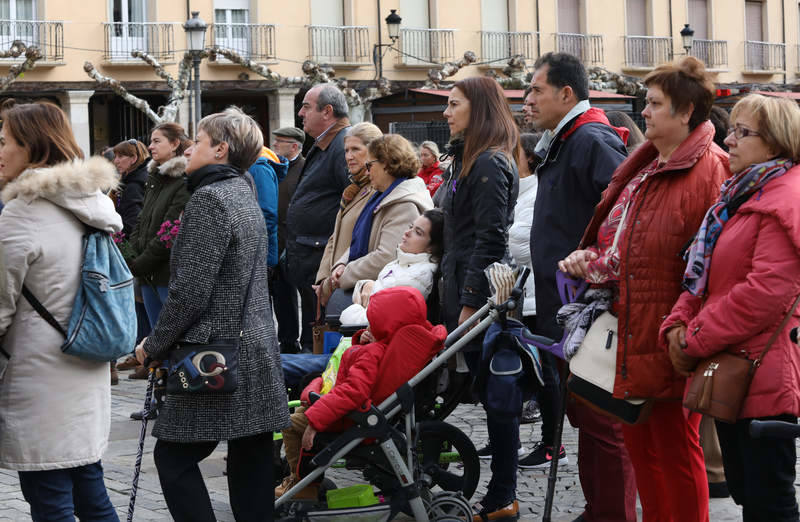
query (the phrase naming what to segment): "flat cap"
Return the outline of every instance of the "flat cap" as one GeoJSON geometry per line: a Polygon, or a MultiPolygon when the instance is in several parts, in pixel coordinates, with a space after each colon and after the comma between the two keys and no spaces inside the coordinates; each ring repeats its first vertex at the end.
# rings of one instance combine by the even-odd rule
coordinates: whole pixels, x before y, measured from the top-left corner
{"type": "Polygon", "coordinates": [[[305,132],[301,129],[290,126],[286,126],[288,127],[283,127],[276,130],[271,133],[277,136],[286,137],[292,139],[301,143],[302,144],[305,140],[305,132]]]}

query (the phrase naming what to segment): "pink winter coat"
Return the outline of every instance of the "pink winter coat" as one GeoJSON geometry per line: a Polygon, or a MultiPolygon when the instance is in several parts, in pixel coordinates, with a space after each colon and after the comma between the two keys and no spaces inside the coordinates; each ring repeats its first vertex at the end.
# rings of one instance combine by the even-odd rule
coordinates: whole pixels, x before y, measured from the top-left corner
{"type": "MultiPolygon", "coordinates": [[[[782,176],[771,181],[749,199],[725,225],[713,252],[705,301],[684,291],[661,327],[659,342],[666,344],[666,331],[679,320],[687,325],[686,354],[703,359],[724,350],[756,359],[800,292],[800,165],[782,176]]],[[[800,349],[789,341],[789,330],[798,324],[799,311],[795,311],[793,319],[778,337],[755,374],[739,418],[753,418],[786,414],[800,416],[800,349]]]]}

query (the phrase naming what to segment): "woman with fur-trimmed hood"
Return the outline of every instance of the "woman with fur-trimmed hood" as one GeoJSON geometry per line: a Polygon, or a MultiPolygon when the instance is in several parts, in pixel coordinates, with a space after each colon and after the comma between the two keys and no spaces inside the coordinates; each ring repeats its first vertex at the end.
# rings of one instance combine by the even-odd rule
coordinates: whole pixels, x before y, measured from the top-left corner
{"type": "Polygon", "coordinates": [[[91,361],[62,353],[63,336],[38,314],[21,294],[23,283],[63,326],[68,322],[79,285],[83,253],[83,237],[88,226],[113,234],[122,230],[122,221],[107,193],[118,186],[118,176],[112,164],[99,156],[84,160],[63,110],[49,103],[17,105],[4,113],[0,139],[0,178],[7,184],[0,195],[6,206],[0,218],[0,244],[5,254],[5,270],[0,276],[6,280],[7,290],[0,293],[0,343],[11,359],[2,358],[6,373],[0,378],[0,467],[18,471],[21,488],[34,520],[59,520],[77,515],[81,520],[118,521],[104,485],[101,457],[107,447],[110,427],[110,398],[109,363],[91,361]]]}
{"type": "Polygon", "coordinates": [[[149,149],[152,159],[148,165],[148,176],[145,186],[145,196],[139,220],[129,240],[135,255],[126,259],[132,273],[140,280],[143,298],[150,326],[154,326],[166,297],[170,274],[169,262],[171,244],[159,238],[158,233],[164,223],[174,221],[179,219],[190,196],[185,183],[186,160],[182,154],[191,144],[182,127],[175,123],[168,122],[157,125],[152,131],[149,149]]]}

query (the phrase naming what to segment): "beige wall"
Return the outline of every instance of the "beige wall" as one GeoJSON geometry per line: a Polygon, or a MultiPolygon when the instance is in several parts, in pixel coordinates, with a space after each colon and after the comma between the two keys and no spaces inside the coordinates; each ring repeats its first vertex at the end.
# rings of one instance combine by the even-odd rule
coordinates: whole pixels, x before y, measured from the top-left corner
{"type": "MultiPolygon", "coordinates": [[[[71,82],[89,80],[82,68],[85,60],[92,61],[100,71],[123,81],[158,81],[152,70],[142,65],[111,65],[101,61],[104,42],[103,22],[109,19],[108,0],[41,0],[40,12],[47,20],[64,20],[65,48],[63,65],[41,64],[19,81],[71,82]]],[[[283,76],[301,76],[300,63],[308,58],[310,9],[310,0],[251,0],[251,22],[277,24],[277,60],[271,67],[283,76]]],[[[784,73],[748,74],[744,72],[744,0],[708,0],[711,7],[710,38],[727,41],[728,64],[715,75],[718,82],[783,82],[784,73]]],[[[586,32],[603,35],[604,66],[613,71],[622,71],[624,64],[625,0],[583,0],[583,16],[586,32]]],[[[455,29],[456,59],[468,48],[481,55],[480,0],[431,0],[432,21],[438,20],[438,27],[455,29]]],[[[778,44],[783,38],[782,22],[786,24],[786,81],[792,84],[798,77],[798,3],[793,0],[765,0],[765,38],[778,44]]],[[[557,0],[509,0],[510,31],[535,32],[539,23],[541,52],[553,51],[557,17],[557,0]]],[[[672,10],[673,53],[682,53],[679,32],[688,17],[686,0],[650,0],[648,25],[653,36],[669,36],[669,10],[672,10]]],[[[179,50],[185,46],[185,36],[180,25],[186,19],[185,2],[149,0],[149,21],[174,22],[174,44],[179,50]]],[[[368,26],[371,45],[377,42],[377,9],[375,0],[345,0],[345,18],[350,24],[368,26]]],[[[384,75],[393,80],[425,80],[427,67],[397,67],[395,53],[389,50],[384,59],[384,75]]],[[[242,71],[238,66],[203,63],[201,73],[203,80],[235,80],[242,71]]],[[[370,80],[376,74],[370,62],[357,68],[338,68],[337,74],[355,80],[370,80]]],[[[212,22],[214,0],[191,0],[191,9],[200,11],[205,22],[212,22]]],[[[381,20],[393,9],[399,8],[399,0],[382,0],[381,20]]],[[[456,78],[485,72],[479,67],[468,67],[456,78]]],[[[384,43],[388,43],[385,24],[381,23],[384,43]]],[[[178,67],[173,64],[167,68],[174,72],[178,67]]]]}

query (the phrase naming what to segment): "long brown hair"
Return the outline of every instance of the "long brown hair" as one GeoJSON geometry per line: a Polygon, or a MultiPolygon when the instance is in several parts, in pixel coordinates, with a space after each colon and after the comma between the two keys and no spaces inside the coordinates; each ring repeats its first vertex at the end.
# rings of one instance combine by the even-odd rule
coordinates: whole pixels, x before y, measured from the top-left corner
{"type": "Polygon", "coordinates": [[[48,101],[15,105],[3,111],[2,115],[4,131],[21,145],[28,149],[30,157],[30,167],[50,166],[78,158],[83,159],[84,155],[76,141],[68,119],[64,111],[48,101]]]}
{"type": "Polygon", "coordinates": [[[131,157],[135,159],[129,170],[131,172],[135,170],[149,158],[149,154],[145,145],[141,142],[135,139],[129,139],[119,143],[112,148],[113,154],[131,157]]]}
{"type": "Polygon", "coordinates": [[[519,130],[515,123],[509,106],[502,89],[495,79],[484,77],[472,77],[457,82],[454,87],[459,89],[470,102],[470,115],[469,124],[464,133],[464,149],[463,164],[459,177],[466,177],[469,173],[478,156],[483,152],[487,150],[504,153],[518,164],[521,157],[519,139],[519,130]]]}

